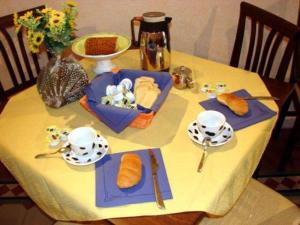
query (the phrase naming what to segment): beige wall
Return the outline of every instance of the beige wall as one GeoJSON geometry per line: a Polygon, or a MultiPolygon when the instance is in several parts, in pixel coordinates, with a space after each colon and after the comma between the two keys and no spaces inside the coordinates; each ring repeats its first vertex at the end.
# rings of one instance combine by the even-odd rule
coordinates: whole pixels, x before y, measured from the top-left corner
{"type": "MultiPolygon", "coordinates": [[[[228,64],[232,49],[238,20],[240,0],[76,0],[79,4],[79,16],[77,22],[78,36],[97,31],[108,31],[120,33],[130,36],[130,21],[132,17],[140,15],[144,12],[149,11],[162,11],[173,18],[171,30],[171,48],[199,56],[228,64]]],[[[296,24],[299,0],[248,0],[252,3],[276,14],[296,24]]],[[[43,4],[56,8],[60,8],[63,1],[59,0],[46,0],[42,1],[36,0],[26,0],[21,1],[11,0],[0,0],[0,16],[43,4]]]]}

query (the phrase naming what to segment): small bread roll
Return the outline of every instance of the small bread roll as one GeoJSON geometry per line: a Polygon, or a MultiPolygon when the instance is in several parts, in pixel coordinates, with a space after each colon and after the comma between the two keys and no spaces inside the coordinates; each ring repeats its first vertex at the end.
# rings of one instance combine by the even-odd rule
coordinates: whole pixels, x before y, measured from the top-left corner
{"type": "Polygon", "coordinates": [[[248,111],[249,110],[247,101],[243,99],[242,98],[230,93],[225,93],[217,96],[217,100],[221,103],[225,105],[230,108],[233,112],[239,116],[241,116],[245,115],[248,111]]]}
{"type": "Polygon", "coordinates": [[[126,153],[122,156],[120,166],[117,178],[117,186],[120,188],[128,188],[132,187],[137,184],[138,184],[141,179],[142,173],[142,162],[140,158],[137,154],[131,153],[126,153]]]}

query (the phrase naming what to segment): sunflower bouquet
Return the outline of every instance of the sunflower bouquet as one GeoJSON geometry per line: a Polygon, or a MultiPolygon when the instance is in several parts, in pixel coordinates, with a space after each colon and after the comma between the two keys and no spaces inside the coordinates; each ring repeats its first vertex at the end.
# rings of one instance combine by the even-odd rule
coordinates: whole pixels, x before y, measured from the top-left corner
{"type": "Polygon", "coordinates": [[[16,29],[18,33],[23,26],[27,31],[27,35],[29,47],[30,51],[34,53],[39,53],[41,44],[44,43],[48,51],[52,54],[58,55],[67,47],[71,45],[73,38],[74,40],[75,23],[75,19],[77,15],[76,3],[70,1],[65,3],[62,12],[51,8],[46,8],[41,10],[31,11],[26,12],[23,16],[18,17],[17,13],[14,14],[14,22],[16,29]]]}

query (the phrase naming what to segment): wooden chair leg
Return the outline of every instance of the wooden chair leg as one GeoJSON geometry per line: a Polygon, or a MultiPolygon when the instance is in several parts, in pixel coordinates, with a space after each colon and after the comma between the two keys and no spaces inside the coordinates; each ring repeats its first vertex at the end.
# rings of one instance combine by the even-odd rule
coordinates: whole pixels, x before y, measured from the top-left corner
{"type": "Polygon", "coordinates": [[[278,139],[277,138],[279,137],[280,133],[281,130],[284,122],[284,120],[287,114],[289,108],[292,101],[293,95],[291,94],[282,107],[279,112],[278,119],[276,123],[275,127],[272,134],[272,138],[278,139]]]}
{"type": "Polygon", "coordinates": [[[287,143],[286,148],[282,157],[280,161],[278,166],[277,171],[284,171],[292,155],[293,150],[296,144],[297,136],[298,132],[296,132],[300,130],[300,116],[297,116],[295,123],[293,127],[290,135],[289,136],[287,143]]]}

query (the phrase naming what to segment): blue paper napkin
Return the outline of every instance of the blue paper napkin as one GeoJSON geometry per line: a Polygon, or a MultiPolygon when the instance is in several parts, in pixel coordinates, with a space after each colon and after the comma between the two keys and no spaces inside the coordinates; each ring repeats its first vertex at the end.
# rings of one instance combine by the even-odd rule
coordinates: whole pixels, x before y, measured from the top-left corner
{"type": "MultiPolygon", "coordinates": [[[[126,189],[122,189],[118,188],[116,184],[118,171],[120,164],[120,160],[124,152],[115,154],[107,155],[102,159],[96,163],[96,206],[101,207],[110,207],[123,205],[136,203],[149,202],[155,202],[155,196],[154,191],[151,171],[150,158],[147,150],[138,150],[133,152],[137,154],[141,157],[143,166],[142,169],[142,178],[140,182],[135,186],[131,188],[126,189]]],[[[152,149],[157,159],[159,165],[158,172],[157,176],[160,189],[163,199],[172,199],[172,195],[166,172],[163,160],[160,149],[152,149]]]]}
{"type": "Polygon", "coordinates": [[[122,69],[117,74],[109,73],[105,73],[96,77],[86,86],[85,91],[86,96],[87,95],[88,99],[87,103],[90,109],[95,112],[98,117],[104,123],[113,130],[118,133],[125,129],[141,112],[148,113],[152,111],[157,112],[160,107],[167,96],[172,86],[172,80],[170,74],[166,72],[153,72],[138,70],[128,70],[122,69]],[[115,85],[119,84],[121,80],[125,78],[129,78],[132,82],[133,86],[131,91],[133,91],[134,83],[136,78],[141,76],[153,77],[160,88],[161,92],[151,109],[140,108],[137,110],[121,108],[116,107],[108,105],[101,104],[101,97],[106,96],[106,89],[107,85],[115,85]]]}
{"type": "MultiPolygon", "coordinates": [[[[277,114],[276,113],[260,102],[256,100],[248,100],[248,102],[249,110],[247,114],[243,116],[238,116],[231,111],[228,107],[218,102],[216,98],[212,99],[210,99],[199,103],[201,106],[207,110],[215,110],[220,112],[224,114],[226,118],[226,121],[232,126],[234,130],[238,130],[251,125],[270,118],[277,114]]],[[[245,90],[243,89],[235,92],[232,92],[236,95],[242,97],[248,97],[252,96],[245,90]]]]}

